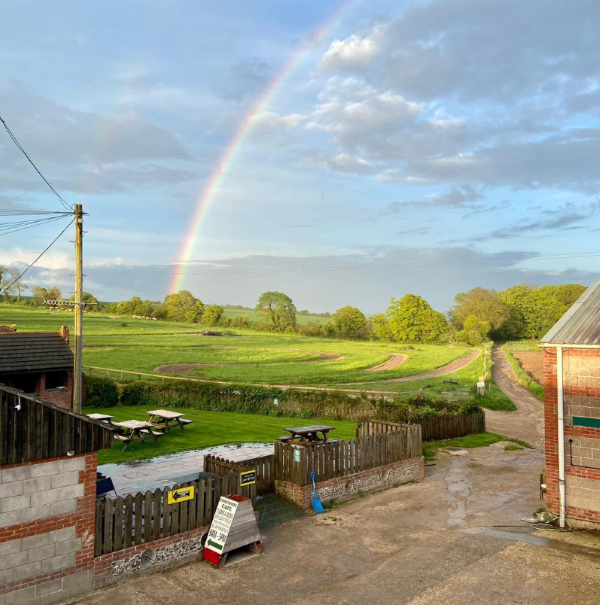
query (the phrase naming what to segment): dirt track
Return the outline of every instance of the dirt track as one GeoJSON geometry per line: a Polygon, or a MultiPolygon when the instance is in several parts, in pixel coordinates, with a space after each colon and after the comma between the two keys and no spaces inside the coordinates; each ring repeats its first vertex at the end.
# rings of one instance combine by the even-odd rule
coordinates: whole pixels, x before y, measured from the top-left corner
{"type": "Polygon", "coordinates": [[[512,412],[486,410],[486,427],[488,431],[497,433],[520,439],[539,449],[543,448],[544,438],[544,404],[531,394],[526,388],[519,384],[500,346],[495,346],[492,353],[493,364],[493,379],[502,392],[511,399],[518,409],[512,412]]]}
{"type": "Polygon", "coordinates": [[[401,365],[408,359],[407,355],[396,353],[390,353],[390,359],[383,363],[373,367],[364,371],[370,373],[375,372],[379,372],[388,370],[393,369],[401,365]]]}

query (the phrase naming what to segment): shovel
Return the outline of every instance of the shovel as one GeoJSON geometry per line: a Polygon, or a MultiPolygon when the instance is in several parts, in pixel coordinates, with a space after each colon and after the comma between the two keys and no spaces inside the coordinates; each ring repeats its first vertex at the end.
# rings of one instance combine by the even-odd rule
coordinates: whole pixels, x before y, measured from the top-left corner
{"type": "Polygon", "coordinates": [[[325,513],[322,503],[317,495],[315,481],[315,473],[311,471],[311,477],[313,486],[313,490],[314,494],[312,500],[312,506],[315,514],[325,513]]]}

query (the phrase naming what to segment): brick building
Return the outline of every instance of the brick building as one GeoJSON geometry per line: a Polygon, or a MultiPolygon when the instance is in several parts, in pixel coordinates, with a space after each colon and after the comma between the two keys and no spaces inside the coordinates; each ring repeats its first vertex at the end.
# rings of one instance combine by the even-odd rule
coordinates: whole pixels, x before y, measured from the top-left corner
{"type": "Polygon", "coordinates": [[[113,438],[111,428],[12,389],[1,387],[0,392],[0,520],[0,602],[27,605],[52,604],[88,593],[93,589],[95,560],[94,556],[97,450],[111,446],[113,438]]]}
{"type": "Polygon", "coordinates": [[[73,354],[69,346],[69,329],[64,325],[59,332],[27,332],[5,331],[0,332],[0,383],[38,397],[66,409],[72,408],[73,378],[73,354]]]}
{"type": "Polygon", "coordinates": [[[545,431],[546,439],[547,509],[560,515],[561,525],[598,526],[600,522],[600,280],[597,280],[543,338],[545,389],[545,431]]]}

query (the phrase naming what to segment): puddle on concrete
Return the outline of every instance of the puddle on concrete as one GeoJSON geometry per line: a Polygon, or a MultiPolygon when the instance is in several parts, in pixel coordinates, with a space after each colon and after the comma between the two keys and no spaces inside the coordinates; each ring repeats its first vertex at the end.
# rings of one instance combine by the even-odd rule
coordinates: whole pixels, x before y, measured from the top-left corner
{"type": "Polygon", "coordinates": [[[148,458],[101,465],[106,473],[107,472],[118,470],[122,470],[127,467],[137,467],[152,464],[173,461],[183,458],[198,456],[202,456],[208,454],[219,454],[238,450],[242,448],[250,448],[265,449],[265,456],[273,452],[273,443],[255,443],[228,444],[216,446],[195,450],[186,450],[181,452],[148,458]]]}
{"type": "Polygon", "coordinates": [[[600,557],[600,550],[565,542],[550,539],[530,533],[531,529],[523,526],[523,532],[517,531],[513,532],[498,530],[491,528],[482,527],[462,530],[466,533],[480,535],[511,541],[515,541],[524,542],[532,545],[546,548],[550,548],[557,551],[594,557],[596,558],[600,557]]]}

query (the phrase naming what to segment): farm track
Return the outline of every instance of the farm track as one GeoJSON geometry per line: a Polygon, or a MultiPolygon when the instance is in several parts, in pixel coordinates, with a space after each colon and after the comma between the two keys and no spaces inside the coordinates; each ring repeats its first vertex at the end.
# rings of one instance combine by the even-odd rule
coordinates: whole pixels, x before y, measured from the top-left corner
{"type": "Polygon", "coordinates": [[[389,360],[383,363],[378,365],[371,368],[366,369],[365,372],[371,373],[375,372],[379,372],[393,369],[401,365],[408,359],[407,355],[395,353],[390,353],[391,356],[389,360]]]}
{"type": "Polygon", "coordinates": [[[502,392],[515,404],[518,410],[509,412],[486,410],[486,427],[488,431],[522,439],[537,449],[543,449],[544,439],[544,404],[519,383],[500,346],[495,345],[492,353],[493,365],[493,379],[502,392]]]}
{"type": "MultiPolygon", "coordinates": [[[[465,356],[441,367],[424,373],[399,378],[387,379],[383,379],[378,383],[403,383],[438,377],[453,373],[466,367],[476,359],[478,358],[481,353],[481,349],[474,349],[465,356]]],[[[356,382],[354,383],[343,383],[341,386],[368,384],[363,382],[356,382]]]]}

